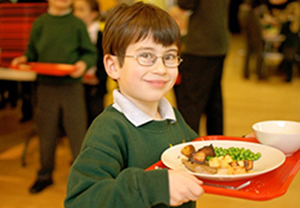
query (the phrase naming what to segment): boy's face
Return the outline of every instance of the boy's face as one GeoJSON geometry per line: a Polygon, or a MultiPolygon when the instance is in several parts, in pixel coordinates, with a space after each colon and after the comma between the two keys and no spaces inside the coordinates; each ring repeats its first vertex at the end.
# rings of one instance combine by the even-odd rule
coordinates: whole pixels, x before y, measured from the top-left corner
{"type": "MultiPolygon", "coordinates": [[[[163,62],[161,58],[157,58],[156,62],[151,66],[141,66],[138,62],[136,58],[130,57],[125,57],[124,62],[122,67],[119,66],[117,59],[117,57],[113,56],[114,62],[115,63],[114,68],[115,72],[112,76],[113,79],[117,80],[121,93],[133,102],[139,106],[140,104],[145,105],[158,102],[173,86],[176,80],[178,73],[178,67],[166,67],[163,62]]],[[[173,45],[168,47],[164,47],[160,44],[156,44],[151,37],[143,40],[139,42],[135,43],[129,45],[126,51],[126,56],[137,55],[142,54],[147,57],[148,55],[152,54],[158,57],[167,56],[165,55],[177,56],[178,52],[178,49],[176,45],[173,45]]]]}
{"type": "Polygon", "coordinates": [[[74,15],[83,20],[86,25],[89,26],[94,20],[97,16],[98,15],[97,12],[91,10],[91,9],[88,3],[84,0],[75,0],[73,4],[73,11],[74,15]]]}
{"type": "Polygon", "coordinates": [[[54,10],[62,12],[67,10],[67,9],[71,8],[71,7],[73,0],[48,0],[49,7],[50,9],[54,9],[54,10]]]}

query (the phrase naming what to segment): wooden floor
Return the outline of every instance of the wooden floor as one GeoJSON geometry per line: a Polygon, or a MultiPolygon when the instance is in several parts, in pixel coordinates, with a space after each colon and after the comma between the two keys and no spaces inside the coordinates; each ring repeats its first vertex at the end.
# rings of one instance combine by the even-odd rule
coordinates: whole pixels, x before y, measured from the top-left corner
{"type": "MultiPolygon", "coordinates": [[[[36,173],[39,166],[38,141],[36,136],[31,139],[28,148],[26,156],[26,167],[21,166],[21,158],[26,138],[30,133],[32,129],[32,123],[28,122],[20,125],[19,120],[21,116],[19,106],[15,110],[8,107],[0,111],[0,208],[33,208],[37,207],[50,208],[56,208],[63,207],[63,201],[65,197],[66,184],[71,160],[68,141],[65,138],[59,142],[56,157],[56,168],[54,174],[54,184],[39,194],[35,195],[29,194],[28,189],[35,179],[36,173]]],[[[273,119],[280,119],[300,121],[299,113],[300,111],[300,98],[299,94],[300,84],[300,78],[296,77],[291,83],[287,83],[283,82],[283,77],[276,75],[272,72],[268,80],[258,81],[254,72],[248,81],[242,78],[242,69],[244,49],[243,41],[240,36],[234,36],[232,40],[230,52],[226,60],[226,65],[224,71],[223,86],[225,118],[225,135],[230,136],[241,136],[251,132],[251,125],[257,121],[273,119]]],[[[278,207],[293,208],[300,207],[299,192],[300,194],[300,173],[298,173],[285,195],[275,199],[267,201],[259,202],[228,197],[223,197],[207,194],[198,199],[197,207],[214,208],[241,208],[271,208],[278,207]]],[[[174,98],[172,92],[167,97],[174,103],[174,98]]]]}

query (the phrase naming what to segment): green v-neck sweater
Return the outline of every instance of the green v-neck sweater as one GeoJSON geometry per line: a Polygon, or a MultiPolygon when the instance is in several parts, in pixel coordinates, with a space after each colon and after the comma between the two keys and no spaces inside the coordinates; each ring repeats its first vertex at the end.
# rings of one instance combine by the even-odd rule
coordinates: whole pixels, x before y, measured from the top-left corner
{"type": "MultiPolygon", "coordinates": [[[[152,121],[139,127],[136,127],[126,119],[124,115],[111,106],[108,106],[95,120],[88,131],[80,154],[75,161],[70,172],[67,189],[67,196],[65,202],[65,207],[75,208],[84,207],[119,208],[136,207],[140,208],[157,207],[169,207],[169,194],[168,173],[166,169],[145,171],[145,169],[160,160],[161,154],[172,144],[174,145],[180,143],[184,140],[191,141],[199,136],[187,125],[178,111],[174,109],[177,121],[173,123],[169,120],[157,121],[152,121]]],[[[195,207],[195,202],[189,202],[179,207],[195,207]]]]}
{"type": "MultiPolygon", "coordinates": [[[[80,60],[84,61],[87,65],[87,68],[96,65],[97,57],[97,51],[94,45],[91,43],[85,24],[71,13],[61,16],[55,16],[45,13],[38,18],[33,24],[31,31],[29,43],[25,54],[30,62],[58,63],[73,64],[80,60]]],[[[51,76],[39,75],[38,80],[43,83],[54,84],[69,84],[79,82],[81,78],[74,79],[69,76],[65,76],[61,77],[57,76],[51,76]]]]}

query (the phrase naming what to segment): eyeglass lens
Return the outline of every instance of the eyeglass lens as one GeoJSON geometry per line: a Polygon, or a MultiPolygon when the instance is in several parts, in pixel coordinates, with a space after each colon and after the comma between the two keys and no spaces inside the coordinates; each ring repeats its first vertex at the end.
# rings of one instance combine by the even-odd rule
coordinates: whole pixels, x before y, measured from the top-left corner
{"type": "Polygon", "coordinates": [[[166,55],[162,57],[158,57],[152,54],[147,56],[145,56],[142,54],[141,54],[136,57],[138,62],[140,65],[149,66],[153,65],[157,60],[158,58],[162,58],[164,65],[168,67],[176,67],[180,64],[181,60],[181,58],[177,56],[171,55],[166,55]]]}

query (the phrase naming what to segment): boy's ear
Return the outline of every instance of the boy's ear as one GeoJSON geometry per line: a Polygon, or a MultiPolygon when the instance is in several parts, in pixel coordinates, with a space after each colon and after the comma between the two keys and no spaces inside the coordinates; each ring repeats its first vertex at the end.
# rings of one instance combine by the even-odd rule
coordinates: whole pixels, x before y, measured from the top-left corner
{"type": "Polygon", "coordinates": [[[117,56],[109,55],[111,54],[106,54],[105,56],[104,54],[104,59],[103,59],[106,72],[113,80],[117,80],[119,77],[119,75],[118,70],[119,66],[117,58],[117,56]]]}

